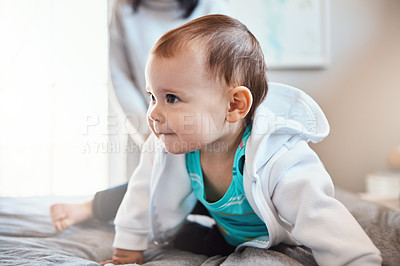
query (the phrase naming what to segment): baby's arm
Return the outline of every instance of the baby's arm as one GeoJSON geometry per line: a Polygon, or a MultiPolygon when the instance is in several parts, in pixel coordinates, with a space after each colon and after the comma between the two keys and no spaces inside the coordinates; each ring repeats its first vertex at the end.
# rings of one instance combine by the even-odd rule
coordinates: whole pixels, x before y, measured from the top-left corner
{"type": "Polygon", "coordinates": [[[99,263],[103,266],[109,263],[116,265],[127,264],[132,264],[134,263],[139,264],[143,264],[144,262],[144,256],[142,251],[137,251],[120,249],[116,248],[114,252],[112,260],[110,260],[99,263]]]}
{"type": "Polygon", "coordinates": [[[101,264],[111,263],[116,264],[138,263],[139,264],[143,263],[144,259],[142,251],[148,248],[150,225],[149,209],[150,205],[150,185],[152,173],[152,165],[154,158],[154,149],[149,148],[155,146],[154,142],[155,138],[152,134],[148,139],[144,145],[141,155],[140,162],[138,166],[135,170],[129,182],[127,191],[118,210],[114,223],[115,223],[114,252],[112,260],[107,261],[101,264]]]}
{"type": "Polygon", "coordinates": [[[280,216],[290,224],[289,230],[295,240],[310,248],[318,264],[323,265],[381,265],[381,258],[380,253],[358,223],[343,205],[333,197],[333,185],[329,175],[326,171],[316,154],[304,143],[298,145],[284,155],[281,162],[292,161],[291,165],[284,169],[274,190],[272,200],[280,216]],[[301,154],[301,160],[294,162],[292,158],[297,154],[301,154]]]}

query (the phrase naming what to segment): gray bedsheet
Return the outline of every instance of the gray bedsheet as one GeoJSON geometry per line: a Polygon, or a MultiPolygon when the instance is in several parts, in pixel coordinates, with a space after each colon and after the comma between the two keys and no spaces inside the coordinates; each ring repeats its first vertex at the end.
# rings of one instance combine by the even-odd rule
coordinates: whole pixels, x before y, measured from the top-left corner
{"type": "MultiPolygon", "coordinates": [[[[98,265],[97,261],[103,261],[112,256],[113,225],[105,224],[92,220],[73,227],[63,232],[59,233],[54,230],[49,215],[49,206],[55,202],[75,201],[83,199],[54,197],[35,197],[31,198],[0,198],[0,265],[98,265]]],[[[315,261],[308,248],[280,245],[269,250],[263,250],[252,248],[246,248],[242,253],[234,253],[226,257],[216,256],[210,258],[166,247],[146,251],[146,265],[283,265],[316,265],[315,261]]],[[[375,204],[361,200],[353,194],[338,189],[337,197],[352,213],[383,254],[384,265],[400,265],[400,213],[375,204]]]]}

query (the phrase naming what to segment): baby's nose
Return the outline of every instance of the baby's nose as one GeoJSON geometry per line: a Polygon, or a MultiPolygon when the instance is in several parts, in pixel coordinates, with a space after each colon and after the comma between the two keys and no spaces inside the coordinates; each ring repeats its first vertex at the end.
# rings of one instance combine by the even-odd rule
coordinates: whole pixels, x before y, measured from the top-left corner
{"type": "Polygon", "coordinates": [[[156,104],[152,106],[149,106],[148,113],[149,114],[147,114],[150,120],[154,122],[162,122],[162,113],[158,104],[156,104]]]}

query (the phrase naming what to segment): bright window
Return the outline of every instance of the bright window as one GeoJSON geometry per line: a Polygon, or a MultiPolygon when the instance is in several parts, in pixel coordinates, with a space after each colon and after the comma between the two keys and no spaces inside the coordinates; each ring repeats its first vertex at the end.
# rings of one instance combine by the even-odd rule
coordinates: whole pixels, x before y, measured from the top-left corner
{"type": "Polygon", "coordinates": [[[107,142],[106,130],[101,126],[107,119],[107,0],[0,0],[0,192],[0,196],[25,196],[55,194],[60,195],[88,195],[107,186],[107,154],[100,149],[89,151],[86,147],[107,142]]]}

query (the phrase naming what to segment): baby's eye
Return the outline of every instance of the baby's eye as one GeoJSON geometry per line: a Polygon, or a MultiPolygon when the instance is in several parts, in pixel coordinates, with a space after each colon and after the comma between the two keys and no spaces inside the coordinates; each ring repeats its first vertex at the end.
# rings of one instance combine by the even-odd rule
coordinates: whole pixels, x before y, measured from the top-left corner
{"type": "Polygon", "coordinates": [[[147,92],[147,93],[149,97],[151,102],[155,102],[156,100],[154,96],[151,92],[147,92]]]}
{"type": "Polygon", "coordinates": [[[167,102],[170,103],[175,103],[179,101],[180,99],[174,95],[172,94],[167,94],[166,97],[167,102]]]}

